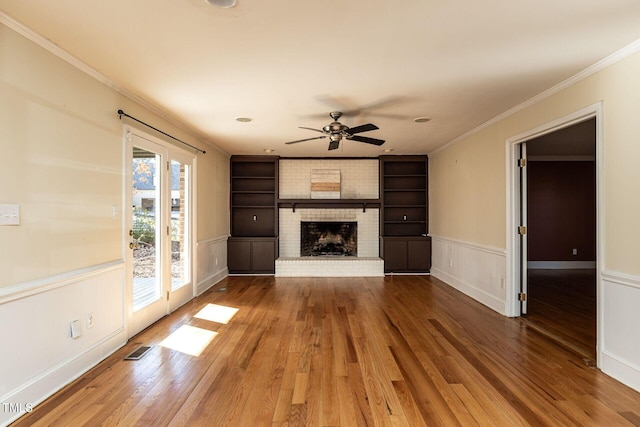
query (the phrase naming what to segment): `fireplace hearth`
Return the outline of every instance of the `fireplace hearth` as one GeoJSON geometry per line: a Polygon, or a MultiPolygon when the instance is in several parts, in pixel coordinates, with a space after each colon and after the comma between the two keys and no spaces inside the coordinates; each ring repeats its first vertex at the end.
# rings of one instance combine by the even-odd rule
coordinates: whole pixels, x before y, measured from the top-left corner
{"type": "Polygon", "coordinates": [[[301,221],[301,243],[300,248],[301,256],[357,256],[357,222],[331,222],[301,221]]]}

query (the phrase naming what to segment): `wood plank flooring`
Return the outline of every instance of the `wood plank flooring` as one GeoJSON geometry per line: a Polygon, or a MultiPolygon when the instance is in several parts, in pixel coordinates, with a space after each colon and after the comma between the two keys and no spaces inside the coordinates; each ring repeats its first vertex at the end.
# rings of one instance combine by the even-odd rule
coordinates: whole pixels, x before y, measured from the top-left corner
{"type": "MultiPolygon", "coordinates": [[[[390,276],[383,278],[305,278],[231,277],[133,338],[126,346],[16,422],[14,426],[181,426],[577,426],[640,426],[640,394],[604,375],[578,353],[556,344],[521,320],[502,317],[437,280],[426,276],[390,276]],[[202,334],[217,333],[198,357],[160,346],[164,338],[186,326],[203,329],[202,334]],[[193,317],[205,306],[213,313],[219,306],[239,309],[227,323],[193,317]],[[141,345],[154,346],[141,361],[123,361],[123,357],[141,345]]],[[[194,333],[187,344],[192,344],[200,336],[194,333]]]]}
{"type": "Polygon", "coordinates": [[[522,318],[530,326],[538,329],[543,333],[561,343],[570,347],[595,363],[596,355],[596,273],[595,269],[585,269],[581,270],[529,270],[528,277],[528,314],[522,318]]]}

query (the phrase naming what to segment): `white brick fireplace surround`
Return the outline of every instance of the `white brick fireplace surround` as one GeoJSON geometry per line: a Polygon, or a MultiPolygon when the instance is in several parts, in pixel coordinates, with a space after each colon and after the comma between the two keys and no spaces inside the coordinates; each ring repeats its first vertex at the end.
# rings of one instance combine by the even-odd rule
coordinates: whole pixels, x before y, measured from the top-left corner
{"type": "MultiPolygon", "coordinates": [[[[275,275],[282,277],[313,277],[384,276],[384,262],[379,257],[379,208],[368,208],[363,212],[363,208],[295,208],[280,208],[279,213],[279,257],[276,261],[275,275]],[[357,221],[357,257],[328,256],[300,257],[300,233],[302,221],[357,221]]],[[[378,199],[379,190],[378,181],[378,159],[281,159],[279,165],[279,198],[284,199],[310,199],[311,169],[339,169],[341,178],[341,199],[378,199]]]]}

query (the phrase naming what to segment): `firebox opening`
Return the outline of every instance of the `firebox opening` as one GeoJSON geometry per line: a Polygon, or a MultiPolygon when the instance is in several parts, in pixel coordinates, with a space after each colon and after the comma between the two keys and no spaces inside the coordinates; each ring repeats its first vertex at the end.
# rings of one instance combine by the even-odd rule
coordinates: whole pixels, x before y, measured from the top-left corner
{"type": "Polygon", "coordinates": [[[301,224],[301,256],[357,256],[357,222],[305,222],[304,220],[301,224]]]}

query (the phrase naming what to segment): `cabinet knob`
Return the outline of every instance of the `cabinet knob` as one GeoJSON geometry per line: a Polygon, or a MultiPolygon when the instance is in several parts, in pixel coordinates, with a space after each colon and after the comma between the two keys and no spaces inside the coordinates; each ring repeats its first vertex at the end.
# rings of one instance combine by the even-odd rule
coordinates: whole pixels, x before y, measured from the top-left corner
{"type": "Polygon", "coordinates": [[[253,215],[253,220],[254,222],[257,221],[257,215],[253,215]]]}
{"type": "Polygon", "coordinates": [[[403,221],[407,221],[407,215],[403,215],[403,221]]]}

